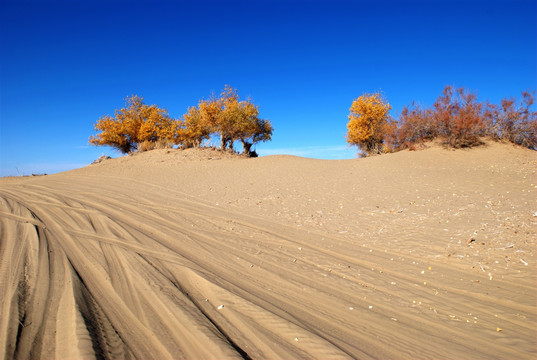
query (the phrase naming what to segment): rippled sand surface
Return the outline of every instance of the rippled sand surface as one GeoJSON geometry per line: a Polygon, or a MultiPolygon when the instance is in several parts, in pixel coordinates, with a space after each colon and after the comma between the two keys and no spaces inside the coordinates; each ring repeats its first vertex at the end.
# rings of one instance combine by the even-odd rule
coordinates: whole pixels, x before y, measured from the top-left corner
{"type": "Polygon", "coordinates": [[[208,150],[158,150],[110,160],[73,171],[48,176],[0,179],[0,359],[70,358],[205,359],[215,358],[288,359],[376,358],[381,359],[534,359],[537,355],[537,268],[536,264],[537,214],[537,158],[534,151],[491,143],[480,149],[450,151],[437,147],[417,152],[404,152],[363,159],[331,161],[282,156],[247,159],[208,150]]]}

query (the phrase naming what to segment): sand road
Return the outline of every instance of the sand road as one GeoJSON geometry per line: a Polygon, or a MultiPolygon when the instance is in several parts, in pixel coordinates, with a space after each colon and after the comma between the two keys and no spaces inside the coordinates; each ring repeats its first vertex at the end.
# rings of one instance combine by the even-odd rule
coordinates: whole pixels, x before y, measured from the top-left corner
{"type": "Polygon", "coordinates": [[[338,162],[282,157],[247,159],[174,151],[156,151],[118,159],[61,174],[21,179],[3,179],[0,183],[0,358],[24,359],[136,358],[141,359],[314,359],[372,358],[383,359],[441,359],[482,358],[529,359],[537,357],[537,291],[535,261],[535,154],[530,151],[497,144],[488,149],[451,152],[439,149],[338,162]],[[361,200],[351,199],[352,187],[375,176],[378,187],[353,189],[361,200]],[[394,175],[412,172],[404,186],[406,192],[393,189],[394,175]],[[413,187],[422,189],[426,181],[430,188],[417,199],[413,187]],[[447,212],[453,221],[448,225],[438,222],[447,212]],[[444,173],[434,158],[443,155],[444,173]],[[454,212],[463,212],[467,218],[461,221],[454,212]],[[491,175],[490,166],[503,170],[491,175]],[[478,235],[470,233],[479,223],[478,235]],[[507,191],[513,196],[498,198],[507,191]]]}

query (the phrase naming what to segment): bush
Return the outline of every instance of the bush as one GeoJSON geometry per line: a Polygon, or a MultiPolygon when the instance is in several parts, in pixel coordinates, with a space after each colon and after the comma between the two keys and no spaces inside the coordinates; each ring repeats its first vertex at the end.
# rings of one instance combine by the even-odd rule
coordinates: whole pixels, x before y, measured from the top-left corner
{"type": "Polygon", "coordinates": [[[488,104],[487,114],[491,119],[491,126],[489,130],[488,135],[497,140],[506,140],[513,143],[533,149],[537,149],[537,112],[530,110],[534,102],[534,95],[528,91],[522,92],[522,101],[517,105],[515,98],[506,98],[501,100],[500,106],[488,104]]]}
{"type": "Polygon", "coordinates": [[[484,136],[487,123],[486,119],[483,115],[483,105],[477,102],[477,96],[461,88],[454,90],[449,86],[446,86],[442,95],[438,98],[433,106],[432,114],[433,118],[433,123],[438,132],[438,136],[442,138],[446,144],[454,148],[465,147],[469,147],[482,144],[480,137],[484,136]]]}
{"type": "Polygon", "coordinates": [[[489,137],[495,140],[504,140],[533,149],[537,149],[537,119],[536,112],[530,109],[534,102],[533,94],[527,91],[522,93],[523,97],[521,103],[517,105],[515,99],[503,99],[500,106],[492,104],[478,102],[476,95],[462,88],[454,90],[451,86],[446,86],[441,96],[439,96],[431,108],[422,108],[414,103],[404,107],[397,122],[392,125],[391,131],[386,134],[388,146],[395,151],[403,149],[415,149],[422,146],[424,142],[439,138],[448,146],[456,148],[477,146],[483,144],[483,137],[489,137]]]}
{"type": "Polygon", "coordinates": [[[417,147],[422,146],[425,141],[430,141],[438,136],[438,130],[435,124],[431,109],[423,109],[413,101],[410,106],[404,106],[399,119],[399,124],[392,122],[391,126],[391,130],[387,135],[387,139],[388,147],[394,151],[408,148],[413,150],[417,147]]]}
{"type": "Polygon", "coordinates": [[[160,139],[156,141],[149,140],[145,140],[138,144],[137,147],[137,151],[143,152],[158,149],[163,149],[172,148],[172,144],[168,141],[165,139],[160,139]]]}

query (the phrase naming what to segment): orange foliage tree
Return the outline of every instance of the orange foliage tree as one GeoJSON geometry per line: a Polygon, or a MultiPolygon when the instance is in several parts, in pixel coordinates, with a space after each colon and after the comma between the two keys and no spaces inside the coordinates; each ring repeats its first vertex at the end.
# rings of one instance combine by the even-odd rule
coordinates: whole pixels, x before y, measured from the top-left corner
{"type": "Polygon", "coordinates": [[[234,124],[231,138],[239,140],[243,147],[243,153],[249,156],[257,155],[251,149],[253,144],[270,140],[272,135],[273,129],[271,123],[267,120],[259,118],[259,112],[258,107],[249,102],[245,101],[238,104],[232,113],[233,122],[234,124]]]}
{"type": "Polygon", "coordinates": [[[346,138],[348,143],[358,146],[367,156],[379,154],[385,151],[383,144],[386,133],[389,128],[389,112],[391,108],[390,104],[378,93],[362,95],[353,101],[350,109],[349,120],[347,127],[348,130],[346,138]]]}
{"type": "Polygon", "coordinates": [[[197,107],[189,107],[187,113],[184,114],[182,122],[178,132],[179,143],[185,148],[197,147],[201,147],[203,141],[210,137],[210,132],[208,127],[204,125],[200,109],[197,107]]]}
{"type": "Polygon", "coordinates": [[[159,108],[155,105],[147,105],[143,103],[143,98],[136,95],[126,98],[125,107],[115,112],[115,117],[108,116],[104,116],[98,120],[94,127],[98,134],[90,137],[89,142],[95,146],[105,145],[113,147],[124,153],[129,153],[137,149],[140,143],[145,142],[155,142],[159,141],[174,142],[177,124],[170,118],[165,110],[159,108]]]}
{"type": "Polygon", "coordinates": [[[259,118],[259,108],[249,100],[241,101],[236,90],[226,85],[219,97],[212,97],[207,100],[200,100],[197,107],[191,107],[183,117],[183,147],[200,146],[202,141],[213,135],[220,137],[220,149],[233,148],[234,141],[240,141],[243,146],[243,153],[250,156],[256,155],[251,149],[254,143],[271,140],[273,129],[269,121],[259,118]]]}
{"type": "Polygon", "coordinates": [[[222,145],[225,149],[225,141],[232,145],[235,141],[239,140],[243,147],[243,153],[250,156],[254,153],[250,150],[253,144],[263,141],[267,141],[271,139],[273,128],[269,121],[264,119],[259,118],[259,111],[258,106],[254,105],[251,100],[246,100],[240,101],[237,91],[229,86],[226,86],[220,97],[223,106],[217,129],[223,139],[222,145]]]}

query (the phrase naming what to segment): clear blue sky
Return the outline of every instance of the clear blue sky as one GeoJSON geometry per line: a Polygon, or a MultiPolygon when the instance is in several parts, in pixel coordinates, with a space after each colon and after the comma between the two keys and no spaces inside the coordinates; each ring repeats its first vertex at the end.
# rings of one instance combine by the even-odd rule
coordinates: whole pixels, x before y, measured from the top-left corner
{"type": "Polygon", "coordinates": [[[101,117],[123,106],[125,97],[136,94],[144,97],[146,102],[166,108],[173,117],[179,117],[200,99],[219,92],[227,83],[237,89],[242,97],[251,97],[260,108],[260,115],[272,121],[275,130],[272,141],[256,146],[260,155],[283,153],[322,158],[353,158],[357,150],[346,146],[345,138],[347,117],[352,100],[364,93],[382,91],[393,107],[392,115],[397,116],[403,106],[415,100],[430,106],[446,85],[462,86],[477,93],[479,100],[497,102],[505,96],[519,97],[522,90],[537,88],[537,2],[516,0],[448,1],[306,1],[137,1],[63,0],[53,1],[1,0],[1,64],[0,175],[51,173],[84,166],[103,154],[119,156],[113,149],[88,146],[88,137],[94,133],[93,124],[101,117]]]}

